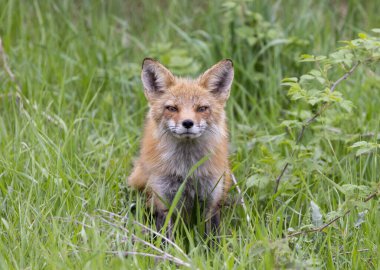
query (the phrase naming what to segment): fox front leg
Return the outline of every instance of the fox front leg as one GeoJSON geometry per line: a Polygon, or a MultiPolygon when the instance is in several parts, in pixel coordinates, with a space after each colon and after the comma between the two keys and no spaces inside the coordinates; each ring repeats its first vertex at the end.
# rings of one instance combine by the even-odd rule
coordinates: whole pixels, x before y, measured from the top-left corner
{"type": "MultiPolygon", "coordinates": [[[[164,226],[166,218],[167,218],[168,210],[156,210],[155,215],[156,223],[156,227],[158,232],[162,232],[162,230],[164,226]]],[[[172,222],[172,218],[170,218],[166,230],[166,237],[171,240],[172,238],[172,232],[173,228],[172,222]]]]}
{"type": "Polygon", "coordinates": [[[206,223],[206,236],[212,236],[216,237],[217,241],[219,240],[220,230],[220,207],[218,206],[210,209],[207,214],[206,223]]]}
{"type": "MultiPolygon", "coordinates": [[[[152,178],[150,183],[152,192],[154,190],[154,195],[153,200],[155,208],[157,230],[161,231],[164,226],[168,213],[168,208],[171,207],[173,201],[177,193],[183,182],[183,178],[181,177],[169,175],[170,176],[161,176],[152,178]]],[[[186,201],[185,206],[191,204],[192,200],[186,200],[187,196],[182,195],[180,200],[175,208],[175,216],[178,216],[179,210],[184,204],[186,201]]],[[[167,236],[170,240],[173,235],[173,216],[171,216],[168,222],[168,225],[166,231],[167,236]]],[[[191,193],[189,185],[186,185],[183,192],[185,195],[191,193]]]]}

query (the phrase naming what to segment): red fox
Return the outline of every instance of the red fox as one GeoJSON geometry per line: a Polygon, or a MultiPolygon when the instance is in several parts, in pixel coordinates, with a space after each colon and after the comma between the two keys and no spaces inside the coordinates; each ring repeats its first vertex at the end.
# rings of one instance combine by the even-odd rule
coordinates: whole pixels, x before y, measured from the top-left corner
{"type": "MultiPolygon", "coordinates": [[[[162,230],[169,208],[179,188],[194,165],[204,157],[208,157],[204,163],[200,165],[186,181],[181,199],[183,210],[187,213],[192,212],[195,202],[201,203],[205,206],[204,215],[206,219],[206,234],[219,232],[220,216],[220,206],[226,198],[227,193],[231,185],[228,158],[228,135],[224,108],[229,95],[234,73],[232,61],[228,59],[220,61],[196,79],[182,78],[176,77],[160,63],[147,57],[143,62],[141,77],[145,94],[149,104],[149,111],[147,115],[139,159],[135,162],[133,171],[127,181],[129,186],[140,190],[144,190],[148,193],[149,201],[154,209],[157,230],[162,230]]],[[[170,231],[171,224],[169,219],[168,231],[170,231]]]]}

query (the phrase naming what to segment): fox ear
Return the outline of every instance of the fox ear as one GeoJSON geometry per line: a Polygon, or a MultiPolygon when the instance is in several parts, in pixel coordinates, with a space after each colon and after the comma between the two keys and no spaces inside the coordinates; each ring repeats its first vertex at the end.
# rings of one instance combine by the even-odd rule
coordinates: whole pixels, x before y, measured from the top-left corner
{"type": "Polygon", "coordinates": [[[144,88],[145,93],[148,99],[152,97],[156,96],[166,91],[166,90],[174,81],[174,75],[170,71],[157,61],[150,58],[145,58],[142,65],[142,70],[141,77],[144,88]]]}
{"type": "Polygon", "coordinates": [[[206,88],[219,98],[223,100],[227,100],[228,99],[234,75],[233,63],[230,59],[226,59],[219,62],[206,71],[203,75],[200,76],[200,84],[206,88]]]}

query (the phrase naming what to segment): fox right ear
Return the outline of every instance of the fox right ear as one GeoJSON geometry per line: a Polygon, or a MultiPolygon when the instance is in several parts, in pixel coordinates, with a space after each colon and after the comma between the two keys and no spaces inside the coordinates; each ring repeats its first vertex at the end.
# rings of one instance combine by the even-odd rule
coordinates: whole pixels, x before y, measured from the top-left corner
{"type": "Polygon", "coordinates": [[[174,82],[174,75],[170,71],[157,61],[150,58],[145,58],[142,65],[142,70],[141,77],[146,97],[149,99],[162,93],[174,82]]]}
{"type": "Polygon", "coordinates": [[[206,71],[200,78],[200,83],[215,95],[215,96],[224,101],[228,99],[234,75],[233,63],[230,59],[226,59],[219,62],[206,71]]]}

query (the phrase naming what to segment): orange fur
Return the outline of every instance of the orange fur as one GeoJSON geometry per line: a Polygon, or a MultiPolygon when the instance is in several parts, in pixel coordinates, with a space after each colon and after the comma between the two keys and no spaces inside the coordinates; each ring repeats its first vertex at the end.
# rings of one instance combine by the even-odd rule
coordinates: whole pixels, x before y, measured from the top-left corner
{"type": "Polygon", "coordinates": [[[147,116],[141,146],[140,156],[136,162],[132,173],[128,179],[128,185],[140,190],[146,190],[151,195],[156,211],[167,211],[168,204],[162,201],[162,197],[170,201],[167,189],[172,186],[171,181],[183,181],[190,169],[206,154],[209,158],[195,172],[193,178],[189,181],[199,178],[201,182],[201,193],[211,198],[209,203],[207,216],[211,216],[218,208],[225,198],[231,185],[228,158],[228,135],[224,109],[225,103],[228,98],[233,76],[233,69],[231,60],[224,60],[215,65],[197,79],[186,79],[176,77],[162,65],[151,59],[145,59],[143,65],[142,78],[144,86],[145,94],[149,102],[149,112],[147,116]],[[190,121],[195,125],[187,129],[184,125],[184,121],[190,121]]]}

